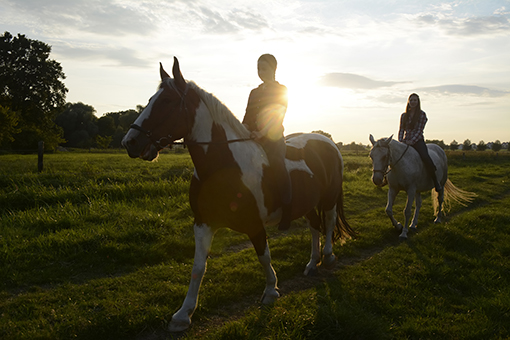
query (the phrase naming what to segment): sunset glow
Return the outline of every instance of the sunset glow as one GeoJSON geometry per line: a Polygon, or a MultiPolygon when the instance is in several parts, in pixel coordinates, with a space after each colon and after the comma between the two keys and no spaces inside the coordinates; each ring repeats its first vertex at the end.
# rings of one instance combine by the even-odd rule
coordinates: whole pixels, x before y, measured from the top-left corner
{"type": "Polygon", "coordinates": [[[378,138],[397,133],[399,117],[410,93],[417,92],[429,119],[425,131],[426,138],[461,142],[470,138],[473,142],[510,141],[510,3],[505,0],[475,1],[394,1],[382,4],[378,1],[243,1],[236,2],[200,0],[190,2],[185,0],[152,2],[114,1],[91,2],[83,0],[68,2],[52,0],[43,1],[5,0],[0,3],[0,15],[3,31],[25,34],[28,38],[42,41],[52,46],[51,58],[61,63],[69,90],[67,101],[84,103],[95,107],[98,116],[111,112],[131,109],[146,103],[159,81],[159,61],[171,70],[174,55],[178,57],[184,77],[213,93],[242,120],[250,90],[261,84],[256,73],[256,60],[263,53],[272,53],[278,60],[276,79],[289,88],[289,105],[284,124],[286,133],[322,130],[331,134],[336,142],[368,144],[368,134],[378,138]]]}

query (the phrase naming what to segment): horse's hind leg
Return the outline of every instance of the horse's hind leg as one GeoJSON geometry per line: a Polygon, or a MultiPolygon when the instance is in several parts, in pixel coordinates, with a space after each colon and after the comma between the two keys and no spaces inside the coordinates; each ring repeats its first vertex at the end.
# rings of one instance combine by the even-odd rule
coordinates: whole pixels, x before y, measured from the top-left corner
{"type": "Polygon", "coordinates": [[[444,193],[445,187],[443,184],[443,186],[439,193],[437,193],[438,205],[437,217],[436,218],[434,221],[434,223],[440,223],[442,222],[443,214],[442,208],[444,201],[444,193]]]}
{"type": "Polygon", "coordinates": [[[252,241],[260,262],[263,268],[266,279],[266,285],[261,301],[264,304],[268,304],[272,303],[280,297],[277,286],[277,278],[274,269],[271,264],[271,258],[265,230],[263,227],[260,232],[254,236],[250,236],[250,240],[252,241]]]}
{"type": "Polygon", "coordinates": [[[416,231],[418,220],[419,213],[422,203],[422,198],[420,193],[419,192],[416,194],[415,201],[415,210],[412,222],[410,226],[410,230],[412,231],[416,231]]]}
{"type": "Polygon", "coordinates": [[[333,235],[337,219],[337,215],[336,204],[332,209],[324,212],[325,216],[325,242],[323,250],[323,262],[322,260],[323,265],[326,269],[330,269],[334,268],[337,262],[337,258],[333,253],[333,235]]]}
{"type": "Polygon", "coordinates": [[[182,306],[172,317],[169,327],[169,332],[178,332],[186,330],[191,325],[191,317],[197,307],[198,295],[201,283],[206,270],[206,263],[212,241],[213,240],[214,232],[210,227],[204,224],[200,225],[194,225],[195,243],[195,252],[194,261],[189,288],[185,299],[182,306]]]}
{"type": "Polygon", "coordinates": [[[306,217],[309,227],[311,234],[311,251],[310,260],[305,268],[304,275],[312,276],[317,274],[318,270],[318,266],[320,263],[320,248],[321,244],[320,237],[320,227],[321,223],[320,218],[317,214],[316,210],[314,209],[307,214],[306,217]]]}

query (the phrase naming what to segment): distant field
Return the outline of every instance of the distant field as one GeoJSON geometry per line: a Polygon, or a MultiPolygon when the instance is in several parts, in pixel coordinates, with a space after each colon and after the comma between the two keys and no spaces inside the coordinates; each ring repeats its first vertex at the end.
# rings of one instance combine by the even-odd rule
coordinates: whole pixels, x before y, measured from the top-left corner
{"type": "MultiPolygon", "coordinates": [[[[301,220],[295,221],[289,233],[281,233],[274,227],[268,227],[269,242],[283,297],[271,307],[260,309],[257,301],[264,288],[264,277],[254,251],[246,236],[229,230],[221,230],[216,234],[192,329],[181,338],[249,339],[501,339],[510,337],[510,164],[509,152],[456,152],[449,153],[450,178],[457,187],[477,193],[476,201],[467,207],[453,205],[446,224],[434,225],[429,196],[424,199],[417,232],[405,243],[398,243],[398,236],[384,212],[387,188],[377,188],[370,182],[371,164],[367,153],[344,153],[346,216],[352,227],[359,232],[358,238],[334,249],[340,261],[335,271],[322,271],[318,277],[304,279],[301,274],[308,260],[310,237],[301,220]]],[[[187,196],[193,165],[187,152],[162,154],[156,163],[130,159],[125,153],[64,152],[44,155],[44,172],[37,173],[37,155],[0,155],[0,339],[171,339],[165,328],[173,313],[180,307],[187,290],[194,252],[193,220],[187,196]]],[[[405,199],[402,192],[393,210],[400,221],[405,199]]]]}

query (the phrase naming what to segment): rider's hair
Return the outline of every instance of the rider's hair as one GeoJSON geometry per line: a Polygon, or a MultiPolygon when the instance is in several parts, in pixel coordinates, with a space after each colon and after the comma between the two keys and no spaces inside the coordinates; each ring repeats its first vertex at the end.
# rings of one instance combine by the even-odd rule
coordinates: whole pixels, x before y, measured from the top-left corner
{"type": "Polygon", "coordinates": [[[406,109],[404,114],[404,118],[403,125],[404,123],[404,128],[411,128],[415,127],[418,122],[421,111],[421,104],[419,96],[415,93],[412,93],[408,98],[407,104],[406,105],[406,109]],[[415,113],[409,127],[407,127],[408,119],[411,110],[412,110],[409,103],[412,96],[416,96],[418,100],[418,104],[415,108],[415,113]]]}

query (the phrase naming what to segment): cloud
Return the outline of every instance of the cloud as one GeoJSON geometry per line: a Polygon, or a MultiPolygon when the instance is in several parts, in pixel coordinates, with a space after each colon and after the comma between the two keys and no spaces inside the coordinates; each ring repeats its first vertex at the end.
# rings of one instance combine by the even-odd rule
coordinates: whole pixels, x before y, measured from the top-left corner
{"type": "Polygon", "coordinates": [[[447,95],[457,94],[462,95],[470,95],[490,97],[500,97],[505,96],[510,94],[510,91],[503,91],[486,88],[484,87],[468,85],[453,84],[451,85],[444,85],[432,87],[425,87],[417,89],[416,88],[416,92],[425,92],[434,94],[447,95]]]}
{"type": "Polygon", "coordinates": [[[18,1],[6,0],[7,4],[24,19],[25,23],[46,31],[51,32],[55,35],[60,35],[75,31],[86,32],[96,34],[115,36],[124,36],[130,34],[135,34],[140,35],[147,34],[153,30],[155,26],[150,19],[144,12],[132,7],[107,1],[81,0],[65,1],[59,0],[37,1],[18,1]]]}
{"type": "Polygon", "coordinates": [[[204,26],[204,31],[208,33],[225,34],[232,33],[236,33],[244,29],[257,31],[269,27],[267,21],[260,15],[246,10],[234,9],[223,14],[217,11],[214,11],[206,7],[202,6],[199,13],[197,13],[204,26]]]}
{"type": "Polygon", "coordinates": [[[88,61],[110,61],[119,66],[132,67],[145,67],[149,66],[147,61],[138,57],[137,56],[137,51],[133,49],[123,48],[106,48],[102,46],[101,48],[89,47],[85,48],[81,47],[75,47],[68,45],[58,45],[54,47],[54,52],[69,59],[88,61]]]}
{"type": "Polygon", "coordinates": [[[249,11],[245,11],[237,9],[233,9],[229,15],[229,20],[233,21],[239,26],[245,29],[255,30],[259,30],[270,27],[269,26],[265,18],[258,14],[253,13],[249,11]]]}
{"type": "Polygon", "coordinates": [[[426,26],[435,26],[439,28],[449,35],[458,36],[471,36],[488,35],[498,33],[510,33],[510,21],[503,15],[481,16],[475,16],[467,18],[454,18],[429,14],[424,14],[417,16],[418,22],[426,26]]]}
{"type": "Polygon", "coordinates": [[[384,87],[389,87],[403,82],[379,81],[373,80],[366,77],[354,74],[346,73],[328,73],[321,78],[319,82],[320,85],[324,86],[355,89],[374,89],[384,87]]]}

